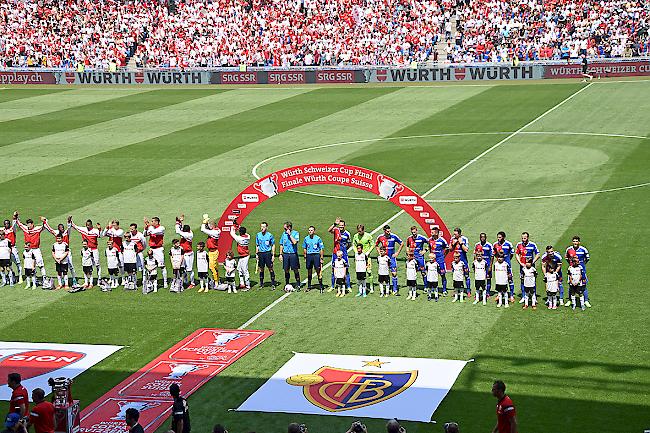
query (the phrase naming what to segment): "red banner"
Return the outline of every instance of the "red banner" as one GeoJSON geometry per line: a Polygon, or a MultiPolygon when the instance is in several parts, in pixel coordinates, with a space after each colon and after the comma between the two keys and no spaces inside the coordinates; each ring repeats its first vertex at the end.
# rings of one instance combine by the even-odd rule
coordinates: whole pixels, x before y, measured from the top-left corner
{"type": "Polygon", "coordinates": [[[134,408],[140,411],[140,423],[146,431],[155,431],[164,421],[169,414],[174,400],[169,393],[169,386],[174,383],[179,384],[182,396],[187,397],[220,372],[270,336],[273,331],[229,330],[204,328],[194,332],[119,384],[83,410],[81,414],[81,433],[125,433],[125,413],[128,408],[134,408]]]}
{"type": "MultiPolygon", "coordinates": [[[[431,228],[435,225],[439,226],[442,235],[445,239],[450,240],[450,234],[445,224],[429,203],[411,189],[394,179],[377,172],[362,167],[340,164],[307,164],[280,170],[270,174],[251,184],[233,199],[220,218],[218,225],[222,231],[218,246],[219,250],[224,252],[231,249],[233,239],[230,234],[235,218],[241,224],[248,214],[261,203],[278,194],[295,188],[316,185],[336,185],[350,187],[370,192],[394,203],[410,215],[425,230],[425,235],[429,235],[431,228]]],[[[448,261],[453,258],[449,254],[448,261]]],[[[220,254],[221,259],[226,254],[220,254]]]]}
{"type": "Polygon", "coordinates": [[[355,71],[351,70],[325,70],[321,71],[319,69],[316,73],[316,83],[355,83],[355,71]]]}
{"type": "Polygon", "coordinates": [[[22,71],[20,72],[0,72],[0,85],[17,84],[56,84],[56,78],[53,72],[40,72],[22,71]]]}
{"type": "MultiPolygon", "coordinates": [[[[588,64],[588,69],[587,73],[596,77],[622,77],[631,76],[650,75],[650,62],[646,61],[631,61],[627,62],[621,61],[619,62],[596,62],[588,64]]],[[[578,78],[582,77],[582,67],[580,63],[571,64],[551,65],[545,66],[544,78],[578,78]]]]}

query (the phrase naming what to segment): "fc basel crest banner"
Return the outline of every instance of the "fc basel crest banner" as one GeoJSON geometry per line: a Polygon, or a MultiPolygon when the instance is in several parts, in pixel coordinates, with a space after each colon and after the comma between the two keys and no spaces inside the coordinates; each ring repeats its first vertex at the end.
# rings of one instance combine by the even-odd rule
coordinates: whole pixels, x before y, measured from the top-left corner
{"type": "Polygon", "coordinates": [[[243,411],[278,412],[376,418],[396,418],[406,420],[427,422],[447,394],[465,365],[467,361],[435,359],[343,355],[309,354],[297,353],[236,410],[243,411]]]}
{"type": "MultiPolygon", "coordinates": [[[[20,373],[22,380],[22,384],[29,390],[36,388],[41,388],[49,391],[48,381],[49,377],[60,377],[73,378],[119,350],[122,346],[101,345],[40,343],[13,342],[0,342],[0,379],[5,381],[9,373],[20,373]]],[[[0,387],[0,400],[10,400],[12,390],[6,384],[0,387]]]]}

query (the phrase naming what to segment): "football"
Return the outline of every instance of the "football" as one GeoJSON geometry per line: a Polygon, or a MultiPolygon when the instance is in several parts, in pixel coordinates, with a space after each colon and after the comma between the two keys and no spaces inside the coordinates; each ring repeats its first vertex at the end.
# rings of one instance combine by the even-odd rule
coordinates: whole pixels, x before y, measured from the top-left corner
{"type": "Polygon", "coordinates": [[[294,291],[294,287],[290,284],[287,284],[286,286],[285,284],[284,291],[288,293],[288,292],[292,292],[294,291]]]}

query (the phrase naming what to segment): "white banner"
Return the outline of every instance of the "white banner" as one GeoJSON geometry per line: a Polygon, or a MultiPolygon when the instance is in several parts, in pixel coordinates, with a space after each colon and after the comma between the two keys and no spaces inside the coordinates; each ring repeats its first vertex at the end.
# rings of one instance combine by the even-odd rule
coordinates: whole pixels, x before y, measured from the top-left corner
{"type": "MultiPolygon", "coordinates": [[[[30,391],[36,388],[43,388],[47,394],[51,391],[47,381],[51,377],[59,377],[74,378],[83,372],[122,348],[122,346],[102,345],[72,344],[42,343],[12,342],[0,342],[0,378],[5,381],[9,373],[20,373],[22,380],[22,384],[30,391]]],[[[6,384],[0,387],[0,400],[10,400],[12,390],[6,384]]]]}
{"type": "Polygon", "coordinates": [[[429,422],[433,413],[447,394],[465,365],[466,361],[435,359],[297,353],[236,410],[243,411],[277,412],[389,419],[394,417],[403,420],[429,422]]]}

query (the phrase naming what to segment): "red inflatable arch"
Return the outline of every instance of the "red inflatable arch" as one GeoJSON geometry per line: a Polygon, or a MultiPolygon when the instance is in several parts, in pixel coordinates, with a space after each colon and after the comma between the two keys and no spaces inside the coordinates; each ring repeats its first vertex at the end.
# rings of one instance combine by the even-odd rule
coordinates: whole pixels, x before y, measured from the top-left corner
{"type": "MultiPolygon", "coordinates": [[[[304,164],[280,170],[270,174],[251,184],[235,197],[223,213],[218,223],[218,227],[222,230],[218,245],[220,251],[224,252],[231,249],[233,240],[230,234],[235,218],[240,225],[251,211],[268,199],[291,189],[315,185],[333,185],[350,187],[369,192],[388,200],[398,206],[411,216],[424,230],[424,235],[428,237],[432,226],[438,225],[445,239],[450,239],[450,232],[440,217],[426,201],[410,188],[392,178],[371,170],[361,167],[342,164],[304,164]]],[[[226,256],[220,253],[220,259],[226,256]]]]}

